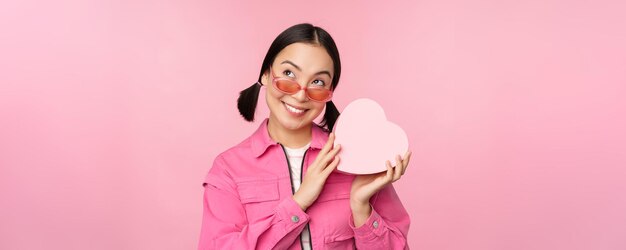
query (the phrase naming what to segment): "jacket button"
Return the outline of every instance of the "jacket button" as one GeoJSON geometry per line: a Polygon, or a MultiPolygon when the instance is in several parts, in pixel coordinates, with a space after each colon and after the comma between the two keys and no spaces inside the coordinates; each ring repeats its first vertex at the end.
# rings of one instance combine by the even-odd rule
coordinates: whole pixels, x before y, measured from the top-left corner
{"type": "Polygon", "coordinates": [[[379,225],[378,221],[374,221],[373,223],[373,227],[376,228],[380,227],[379,226],[379,225]]]}
{"type": "Polygon", "coordinates": [[[294,215],[294,216],[291,217],[292,222],[296,223],[299,222],[299,217],[294,215]]]}

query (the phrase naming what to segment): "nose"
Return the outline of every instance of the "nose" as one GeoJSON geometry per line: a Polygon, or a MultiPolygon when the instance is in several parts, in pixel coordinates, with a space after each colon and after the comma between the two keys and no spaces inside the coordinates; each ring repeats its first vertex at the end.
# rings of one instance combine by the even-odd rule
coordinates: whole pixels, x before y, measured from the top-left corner
{"type": "Polygon", "coordinates": [[[304,102],[308,100],[308,96],[307,98],[305,90],[301,85],[301,89],[299,91],[292,95],[295,99],[301,102],[304,102]]]}

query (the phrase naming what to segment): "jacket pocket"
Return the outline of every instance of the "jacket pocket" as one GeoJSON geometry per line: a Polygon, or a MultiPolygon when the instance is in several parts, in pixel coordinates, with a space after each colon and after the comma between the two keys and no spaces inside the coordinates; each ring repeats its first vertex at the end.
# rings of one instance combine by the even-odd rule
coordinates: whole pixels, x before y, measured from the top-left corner
{"type": "Polygon", "coordinates": [[[237,190],[241,201],[244,206],[248,220],[251,221],[270,215],[276,207],[280,198],[278,182],[277,178],[259,178],[255,179],[251,179],[241,180],[237,182],[237,190]]]}
{"type": "MultiPolygon", "coordinates": [[[[350,195],[350,193],[349,189],[347,190],[339,188],[328,188],[326,191],[322,192],[316,201],[317,202],[326,202],[336,200],[340,200],[349,199],[350,195]]],[[[339,184],[328,184],[325,186],[329,187],[336,186],[339,184]]]]}
{"type": "Polygon", "coordinates": [[[324,241],[325,245],[327,249],[356,249],[353,232],[349,231],[351,232],[346,232],[341,234],[325,236],[324,241]]]}
{"type": "Polygon", "coordinates": [[[338,182],[330,183],[326,183],[316,202],[324,202],[336,200],[349,199],[350,195],[351,185],[352,183],[350,179],[349,181],[338,182]]]}
{"type": "Polygon", "coordinates": [[[241,202],[244,204],[256,202],[260,202],[277,200],[279,199],[278,184],[277,180],[269,180],[265,179],[263,180],[256,180],[240,182],[237,184],[237,188],[240,198],[241,202]]]}

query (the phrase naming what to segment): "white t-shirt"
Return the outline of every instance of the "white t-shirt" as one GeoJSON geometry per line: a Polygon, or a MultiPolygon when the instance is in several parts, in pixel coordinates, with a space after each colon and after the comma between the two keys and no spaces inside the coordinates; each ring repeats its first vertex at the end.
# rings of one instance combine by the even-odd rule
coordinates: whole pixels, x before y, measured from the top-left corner
{"type": "MultiPolygon", "coordinates": [[[[290,167],[291,175],[291,180],[294,190],[294,192],[298,190],[301,184],[301,179],[302,173],[301,173],[304,154],[311,144],[309,143],[303,147],[295,149],[286,147],[284,147],[286,153],[288,158],[290,167]]],[[[310,234],[308,224],[303,230],[300,236],[300,238],[303,244],[303,249],[307,250],[311,250],[310,238],[310,234]]]]}

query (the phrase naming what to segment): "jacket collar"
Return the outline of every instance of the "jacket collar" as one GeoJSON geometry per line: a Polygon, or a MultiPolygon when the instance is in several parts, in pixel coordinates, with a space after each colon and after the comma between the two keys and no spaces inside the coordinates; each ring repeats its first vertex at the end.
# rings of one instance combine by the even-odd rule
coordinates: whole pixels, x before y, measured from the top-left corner
{"type": "MultiPolygon", "coordinates": [[[[255,157],[259,157],[266,151],[269,146],[279,144],[270,137],[268,129],[268,124],[269,118],[265,118],[265,119],[251,137],[251,141],[252,151],[255,157]]],[[[328,139],[328,135],[325,129],[319,127],[317,124],[313,123],[312,126],[312,138],[310,148],[321,149],[324,145],[328,139]]]]}

